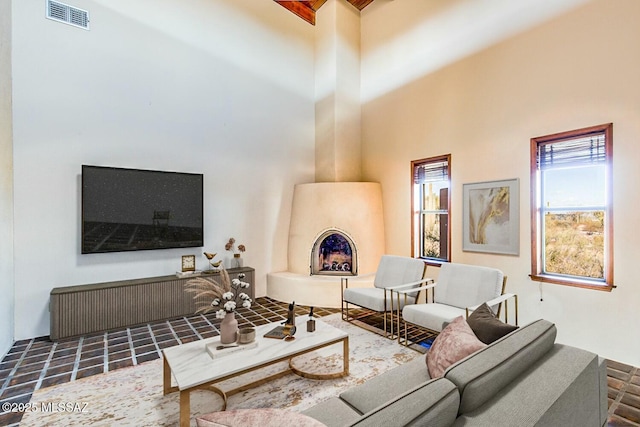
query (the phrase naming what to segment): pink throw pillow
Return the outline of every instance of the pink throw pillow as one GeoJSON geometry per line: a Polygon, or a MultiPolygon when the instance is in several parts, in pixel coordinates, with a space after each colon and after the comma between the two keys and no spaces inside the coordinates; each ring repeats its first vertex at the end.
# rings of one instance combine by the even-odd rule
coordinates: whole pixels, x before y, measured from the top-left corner
{"type": "Polygon", "coordinates": [[[280,427],[285,426],[308,427],[326,427],[323,423],[303,414],[289,410],[266,408],[258,408],[256,409],[243,409],[215,412],[198,416],[196,422],[198,427],[223,427],[227,426],[242,427],[280,427]]]}
{"type": "Polygon", "coordinates": [[[437,378],[442,376],[447,368],[460,360],[477,351],[487,346],[478,339],[464,318],[459,316],[443,329],[434,341],[426,357],[426,361],[429,373],[432,378],[437,378]]]}

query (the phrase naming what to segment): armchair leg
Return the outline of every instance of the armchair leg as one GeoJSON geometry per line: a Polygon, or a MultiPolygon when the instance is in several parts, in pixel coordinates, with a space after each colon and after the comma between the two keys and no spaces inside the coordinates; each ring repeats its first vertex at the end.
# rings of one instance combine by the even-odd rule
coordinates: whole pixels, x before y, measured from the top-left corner
{"type": "MultiPolygon", "coordinates": [[[[341,315],[343,320],[346,320],[345,314],[345,310],[344,291],[344,280],[345,279],[341,278],[341,315]]],[[[348,311],[348,306],[347,309],[348,311]]]]}
{"type": "Polygon", "coordinates": [[[386,311],[384,312],[383,313],[383,329],[385,338],[388,338],[387,323],[387,315],[386,311]]]}
{"type": "MultiPolygon", "coordinates": [[[[397,303],[397,316],[396,314],[398,328],[398,332],[397,337],[398,343],[407,347],[409,346],[408,333],[408,326],[406,321],[402,318],[402,314],[401,307],[403,307],[400,300],[401,296],[398,292],[397,303]]],[[[407,304],[407,296],[408,295],[404,294],[404,306],[408,305],[407,304]]],[[[418,297],[416,295],[416,303],[418,297]]]]}
{"type": "MultiPolygon", "coordinates": [[[[514,325],[518,326],[518,295],[516,294],[512,296],[514,297],[514,303],[515,321],[514,325]]],[[[508,301],[504,301],[504,319],[505,323],[508,323],[509,318],[508,309],[508,301]]]]}
{"type": "Polygon", "coordinates": [[[393,312],[394,311],[384,312],[385,320],[388,315],[389,317],[390,325],[390,329],[387,335],[386,336],[388,339],[395,340],[397,336],[396,331],[396,325],[394,322],[394,316],[393,312]]]}
{"type": "Polygon", "coordinates": [[[343,277],[340,279],[341,289],[341,307],[342,319],[346,321],[349,321],[349,313],[348,302],[344,300],[344,292],[348,287],[348,279],[343,277]]]}
{"type": "Polygon", "coordinates": [[[387,292],[385,288],[384,293],[384,301],[383,322],[383,326],[384,334],[385,338],[392,339],[393,335],[393,320],[391,317],[391,328],[390,332],[387,328],[387,319],[388,315],[387,306],[387,292]]]}
{"type": "Polygon", "coordinates": [[[399,344],[402,344],[401,336],[402,334],[402,326],[400,325],[404,325],[405,337],[405,344],[406,342],[406,322],[402,321],[401,323],[401,313],[400,306],[401,308],[400,299],[400,293],[398,293],[397,300],[397,321],[398,329],[397,340],[399,344]]]}
{"type": "Polygon", "coordinates": [[[404,344],[402,345],[408,346],[408,340],[407,325],[405,321],[404,326],[404,342],[400,342],[400,335],[399,338],[399,343],[404,344]]]}
{"type": "Polygon", "coordinates": [[[407,321],[402,321],[402,328],[399,323],[398,335],[397,340],[398,340],[398,344],[408,347],[409,346],[407,321]]]}
{"type": "MultiPolygon", "coordinates": [[[[342,320],[358,325],[354,320],[360,320],[373,314],[377,316],[382,315],[382,333],[376,332],[388,339],[394,340],[398,337],[400,324],[399,321],[394,321],[395,313],[394,314],[393,291],[391,294],[391,300],[389,300],[385,290],[384,311],[380,312],[376,312],[365,308],[365,313],[360,313],[357,309],[355,314],[351,315],[349,311],[349,303],[342,295],[341,300],[341,314],[342,320]],[[386,310],[389,305],[391,306],[391,310],[386,310]]],[[[341,289],[343,296],[345,288],[348,288],[348,280],[345,278],[341,278],[341,289]]],[[[379,330],[381,326],[377,322],[375,329],[379,330]]]]}
{"type": "Polygon", "coordinates": [[[387,294],[387,290],[385,288],[384,295],[384,304],[383,321],[384,337],[390,339],[395,339],[396,335],[395,336],[395,331],[393,319],[393,293],[391,290],[391,296],[390,301],[391,311],[387,310],[388,304],[387,294]],[[389,331],[387,328],[387,317],[389,317],[390,327],[389,331]]]}
{"type": "Polygon", "coordinates": [[[409,346],[408,333],[408,329],[407,322],[403,320],[402,321],[400,320],[401,314],[399,309],[398,312],[398,326],[399,330],[398,335],[398,343],[407,347],[409,346]],[[400,326],[402,323],[402,331],[400,326]]]}

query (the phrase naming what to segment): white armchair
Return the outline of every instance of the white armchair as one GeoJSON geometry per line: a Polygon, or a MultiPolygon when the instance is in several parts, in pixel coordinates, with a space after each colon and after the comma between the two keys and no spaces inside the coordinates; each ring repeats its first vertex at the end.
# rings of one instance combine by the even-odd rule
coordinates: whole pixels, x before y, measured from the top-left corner
{"type": "MultiPolygon", "coordinates": [[[[499,315],[501,303],[511,297],[515,297],[516,311],[516,326],[517,324],[517,297],[513,294],[504,294],[506,283],[506,278],[500,270],[486,267],[451,263],[446,263],[441,265],[441,270],[437,282],[418,288],[427,292],[427,303],[423,304],[404,305],[400,309],[400,303],[407,294],[405,290],[397,290],[396,304],[399,324],[401,318],[404,325],[404,342],[408,343],[407,330],[409,325],[415,325],[436,332],[440,332],[449,323],[458,316],[468,317],[469,313],[485,302],[490,306],[493,312],[499,315]],[[429,301],[429,290],[431,290],[431,301],[429,301]]],[[[413,293],[419,289],[412,289],[413,293]]]]}
{"type": "Polygon", "coordinates": [[[394,300],[392,292],[396,290],[406,290],[400,303],[400,309],[406,305],[415,303],[420,291],[412,291],[432,279],[425,279],[424,274],[426,270],[426,265],[422,260],[406,257],[387,255],[383,255],[378,266],[373,283],[374,287],[360,288],[349,288],[349,281],[346,277],[341,278],[342,304],[342,319],[348,321],[357,320],[373,314],[382,314],[384,335],[389,338],[395,338],[396,334],[393,321],[394,315],[394,300]],[[349,303],[368,310],[360,310],[356,316],[349,313],[349,303]],[[388,320],[390,324],[389,329],[387,324],[388,320]]]}

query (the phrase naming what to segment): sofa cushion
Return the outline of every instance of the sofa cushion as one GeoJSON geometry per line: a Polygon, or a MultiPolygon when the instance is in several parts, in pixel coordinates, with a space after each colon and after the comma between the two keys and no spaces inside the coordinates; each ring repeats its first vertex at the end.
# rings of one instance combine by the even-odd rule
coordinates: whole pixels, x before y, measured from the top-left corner
{"type": "MultiPolygon", "coordinates": [[[[344,290],[343,297],[344,301],[362,307],[379,312],[383,312],[391,309],[392,304],[391,297],[391,291],[386,291],[380,288],[348,288],[344,290]],[[386,308],[385,305],[385,291],[387,293],[386,308]]],[[[414,304],[415,298],[407,295],[407,304],[414,304]]],[[[400,299],[401,309],[405,304],[405,299],[400,299]]],[[[397,301],[394,301],[394,310],[396,307],[397,301]]]]}
{"type": "MultiPolygon", "coordinates": [[[[329,427],[341,427],[350,425],[360,419],[362,415],[347,403],[338,397],[334,397],[317,404],[312,407],[301,412],[301,414],[311,417],[329,427]]],[[[281,424],[284,425],[292,425],[290,424],[281,424]]],[[[261,424],[256,424],[261,426],[261,424]]]]}
{"type": "Polygon", "coordinates": [[[482,348],[487,347],[476,336],[463,317],[459,316],[443,329],[434,341],[430,349],[427,353],[426,360],[430,376],[433,378],[441,377],[446,369],[450,366],[482,348]]]}
{"type": "Polygon", "coordinates": [[[361,414],[368,412],[386,403],[407,390],[423,384],[427,382],[431,379],[422,357],[417,357],[411,361],[403,364],[371,379],[340,394],[340,398],[345,401],[361,414]]]}
{"type": "Polygon", "coordinates": [[[486,344],[490,344],[500,338],[518,328],[518,326],[507,324],[498,319],[489,306],[485,302],[482,305],[472,312],[472,314],[468,317],[467,322],[479,340],[486,344]]]}
{"type": "MultiPolygon", "coordinates": [[[[380,260],[374,280],[374,287],[379,288],[386,288],[411,283],[421,280],[424,276],[426,266],[422,260],[411,257],[391,255],[383,255],[380,260]]],[[[414,288],[420,285],[415,285],[414,288]]]]}
{"type": "MultiPolygon", "coordinates": [[[[600,407],[599,376],[602,368],[599,368],[597,355],[577,348],[555,344],[551,349],[517,378],[497,393],[482,406],[473,411],[461,415],[455,422],[455,426],[488,426],[505,425],[505,419],[509,425],[520,426],[601,427],[604,423],[600,415],[600,407]]],[[[606,401],[604,407],[606,413],[606,401]]]]}
{"type": "Polygon", "coordinates": [[[554,324],[542,319],[531,323],[516,330],[454,365],[445,372],[444,377],[452,381],[458,387],[461,397],[460,414],[472,411],[480,406],[519,376],[552,348],[556,337],[556,328],[554,324]]]}
{"type": "Polygon", "coordinates": [[[464,316],[466,313],[465,309],[438,303],[430,303],[426,304],[418,304],[406,305],[402,311],[402,318],[407,322],[421,326],[434,331],[441,331],[458,316],[464,316]]]}
{"type": "Polygon", "coordinates": [[[438,284],[435,289],[435,302],[438,303],[457,307],[462,309],[479,304],[497,297],[501,294],[503,283],[503,273],[498,269],[480,266],[452,263],[443,263],[440,268],[437,281],[438,284]]]}
{"type": "Polygon", "coordinates": [[[454,384],[443,378],[439,378],[405,391],[379,407],[367,413],[359,420],[350,426],[355,427],[404,426],[417,426],[446,427],[452,425],[457,415],[459,400],[458,391],[454,384]]]}

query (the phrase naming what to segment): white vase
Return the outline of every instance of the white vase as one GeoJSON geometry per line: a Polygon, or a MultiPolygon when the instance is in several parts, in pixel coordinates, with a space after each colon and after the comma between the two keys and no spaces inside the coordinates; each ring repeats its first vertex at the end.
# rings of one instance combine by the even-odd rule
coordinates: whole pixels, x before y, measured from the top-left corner
{"type": "Polygon", "coordinates": [[[238,322],[235,316],[235,312],[226,313],[220,325],[220,341],[223,345],[235,343],[237,341],[238,327],[238,322]]]}
{"type": "Polygon", "coordinates": [[[240,254],[234,254],[233,256],[225,258],[225,268],[228,269],[238,268],[243,267],[243,260],[240,254]]]}
{"type": "Polygon", "coordinates": [[[232,266],[230,267],[233,268],[239,268],[243,267],[243,260],[240,255],[241,254],[234,254],[234,256],[231,261],[232,266]]]}

